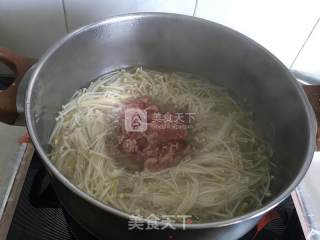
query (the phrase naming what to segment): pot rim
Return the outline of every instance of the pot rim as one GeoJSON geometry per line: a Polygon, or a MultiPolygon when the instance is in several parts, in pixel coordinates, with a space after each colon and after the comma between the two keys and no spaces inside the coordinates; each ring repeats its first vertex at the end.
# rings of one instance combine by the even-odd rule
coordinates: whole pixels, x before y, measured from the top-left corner
{"type": "MultiPolygon", "coordinates": [[[[200,23],[213,25],[224,30],[232,35],[239,37],[245,40],[267,54],[274,61],[279,65],[287,76],[289,80],[298,93],[305,107],[308,120],[308,148],[306,149],[305,160],[298,174],[288,187],[279,194],[271,201],[267,203],[262,207],[255,210],[234,218],[212,222],[204,223],[189,224],[171,223],[175,229],[194,229],[217,228],[236,224],[251,219],[259,217],[273,208],[290,195],[305,175],[311,163],[316,145],[316,129],[317,127],[313,110],[302,88],[286,67],[272,54],[262,46],[246,36],[234,30],[220,24],[206,20],[190,16],[170,13],[134,13],[132,14],[126,14],[112,17],[102,21],[96,22],[80,28],[68,34],[51,47],[46,52],[39,60],[29,82],[26,95],[25,104],[25,111],[27,127],[33,143],[36,149],[47,167],[53,175],[71,191],[85,200],[103,210],[129,220],[131,215],[119,210],[99,201],[81,190],[74,185],[65,177],[60,172],[49,159],[39,141],[35,130],[32,125],[31,104],[32,92],[39,73],[42,67],[54,52],[62,45],[70,39],[88,30],[102,25],[107,24],[135,19],[162,18],[187,20],[200,22],[200,23]]],[[[151,222],[150,220],[142,219],[146,223],[151,222]]],[[[159,221],[159,227],[165,224],[159,221]]]]}

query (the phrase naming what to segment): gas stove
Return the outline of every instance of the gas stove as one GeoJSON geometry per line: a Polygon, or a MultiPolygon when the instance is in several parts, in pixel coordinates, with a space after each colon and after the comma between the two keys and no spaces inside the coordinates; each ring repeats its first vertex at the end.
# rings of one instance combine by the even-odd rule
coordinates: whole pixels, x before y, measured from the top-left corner
{"type": "MultiPolygon", "coordinates": [[[[69,215],[65,212],[59,203],[50,183],[49,178],[39,156],[35,153],[31,162],[28,172],[20,197],[12,222],[7,239],[8,240],[15,240],[19,239],[28,240],[97,240],[83,228],[69,215]]],[[[304,238],[298,218],[291,197],[289,197],[274,210],[274,213],[277,217],[270,219],[266,219],[244,236],[239,240],[278,240],[282,239],[289,240],[299,240],[304,238]]]]}

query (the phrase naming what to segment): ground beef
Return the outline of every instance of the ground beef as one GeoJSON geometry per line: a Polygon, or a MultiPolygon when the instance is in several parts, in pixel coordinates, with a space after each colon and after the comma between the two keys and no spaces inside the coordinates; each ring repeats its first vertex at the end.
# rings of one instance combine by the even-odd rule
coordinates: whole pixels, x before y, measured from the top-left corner
{"type": "MultiPolygon", "coordinates": [[[[185,121],[176,121],[175,117],[175,113],[162,113],[160,107],[151,103],[148,97],[142,97],[125,103],[119,117],[118,142],[117,146],[120,151],[130,155],[130,159],[141,166],[142,166],[142,169],[147,169],[151,171],[157,171],[176,165],[189,150],[189,146],[187,142],[188,134],[187,126],[185,121]],[[147,111],[147,118],[146,122],[147,126],[146,130],[142,132],[136,132],[126,131],[125,126],[125,110],[132,108],[143,110],[147,111]],[[159,121],[159,119],[154,119],[155,114],[162,116],[166,115],[167,121],[159,121]]],[[[139,115],[133,117],[132,123],[134,127],[139,127],[141,123],[141,119],[139,115]]]]}

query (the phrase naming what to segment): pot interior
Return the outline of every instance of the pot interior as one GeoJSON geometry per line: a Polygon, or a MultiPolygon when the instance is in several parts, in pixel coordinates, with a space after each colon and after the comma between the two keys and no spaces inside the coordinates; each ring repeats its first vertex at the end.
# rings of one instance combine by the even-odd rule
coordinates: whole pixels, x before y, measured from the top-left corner
{"type": "Polygon", "coordinates": [[[139,15],[123,16],[81,29],[71,34],[52,48],[40,62],[29,87],[27,100],[31,106],[26,110],[31,120],[28,124],[29,130],[34,131],[36,139],[32,139],[48,154],[49,149],[48,142],[58,111],[78,89],[86,86],[94,79],[104,73],[118,69],[133,66],[142,66],[154,69],[162,69],[194,73],[205,77],[232,90],[241,99],[246,99],[246,107],[253,112],[255,121],[271,144],[274,151],[272,174],[271,190],[272,196],[265,204],[276,198],[288,188],[298,178],[303,176],[311,160],[308,151],[310,143],[312,146],[313,123],[310,119],[310,110],[305,102],[304,96],[297,84],[285,67],[267,51],[248,38],[234,31],[217,24],[195,18],[165,14],[147,14],[143,16],[139,15]]]}

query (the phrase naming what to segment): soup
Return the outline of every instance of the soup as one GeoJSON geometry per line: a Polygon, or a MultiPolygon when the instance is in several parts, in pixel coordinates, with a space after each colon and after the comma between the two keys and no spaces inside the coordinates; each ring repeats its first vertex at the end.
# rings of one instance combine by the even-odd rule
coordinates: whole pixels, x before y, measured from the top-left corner
{"type": "Polygon", "coordinates": [[[229,219],[246,213],[262,206],[264,199],[269,195],[271,148],[262,137],[254,123],[252,114],[233,98],[229,90],[197,76],[188,73],[155,71],[140,68],[124,69],[103,75],[91,83],[89,87],[78,90],[63,107],[56,119],[56,125],[49,140],[52,147],[50,157],[55,166],[78,188],[102,202],[129,214],[138,214],[145,218],[151,215],[191,216],[193,223],[198,223],[229,219]]]}

